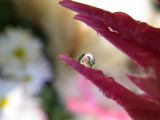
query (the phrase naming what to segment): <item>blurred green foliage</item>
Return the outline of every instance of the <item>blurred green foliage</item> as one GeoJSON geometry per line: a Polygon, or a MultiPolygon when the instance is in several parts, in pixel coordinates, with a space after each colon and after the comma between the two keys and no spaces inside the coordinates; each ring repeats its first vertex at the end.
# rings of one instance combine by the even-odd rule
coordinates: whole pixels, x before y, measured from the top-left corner
{"type": "Polygon", "coordinates": [[[48,115],[50,119],[51,120],[66,120],[70,118],[71,117],[69,113],[68,114],[60,100],[58,99],[58,95],[56,91],[56,89],[55,91],[51,83],[49,82],[47,82],[40,95],[40,96],[42,99],[42,104],[44,109],[48,115]]]}
{"type": "Polygon", "coordinates": [[[152,3],[153,9],[154,9],[159,12],[160,10],[160,2],[159,2],[156,0],[151,0],[151,5],[152,3]]]}
{"type": "Polygon", "coordinates": [[[11,0],[0,0],[0,30],[2,30],[7,26],[9,26],[15,24],[16,22],[15,14],[14,9],[10,1],[11,0]]]}

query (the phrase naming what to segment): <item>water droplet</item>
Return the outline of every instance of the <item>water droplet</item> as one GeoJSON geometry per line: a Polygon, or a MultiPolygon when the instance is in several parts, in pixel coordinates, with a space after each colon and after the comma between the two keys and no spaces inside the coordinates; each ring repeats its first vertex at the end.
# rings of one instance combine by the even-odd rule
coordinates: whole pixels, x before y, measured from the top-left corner
{"type": "Polygon", "coordinates": [[[118,33],[118,31],[114,30],[110,27],[107,28],[112,32],[118,33]]]}
{"type": "Polygon", "coordinates": [[[92,54],[88,53],[84,53],[86,54],[83,54],[80,56],[78,61],[80,61],[78,62],[93,69],[95,65],[95,59],[92,54]]]}

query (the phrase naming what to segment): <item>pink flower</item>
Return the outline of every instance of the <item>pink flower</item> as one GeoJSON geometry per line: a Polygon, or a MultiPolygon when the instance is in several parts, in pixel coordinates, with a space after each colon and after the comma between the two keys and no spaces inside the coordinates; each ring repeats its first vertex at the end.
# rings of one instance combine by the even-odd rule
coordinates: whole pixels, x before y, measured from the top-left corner
{"type": "Polygon", "coordinates": [[[75,113],[95,116],[97,118],[99,119],[97,120],[130,120],[129,116],[123,111],[119,110],[119,109],[111,111],[110,109],[107,109],[97,104],[92,104],[88,102],[83,99],[79,99],[74,97],[69,97],[66,102],[67,108],[70,112],[75,113]]]}
{"type": "Polygon", "coordinates": [[[71,96],[67,97],[66,102],[66,106],[69,112],[70,111],[71,113],[83,115],[88,115],[92,117],[92,116],[98,119],[99,120],[131,120],[127,113],[118,107],[116,105],[116,107],[112,105],[112,106],[107,105],[107,106],[101,103],[95,96],[95,95],[92,90],[92,84],[83,77],[84,78],[80,77],[77,78],[78,82],[77,87],[79,88],[81,96],[80,98],[75,97],[71,96]]]}
{"type": "Polygon", "coordinates": [[[59,3],[63,6],[75,11],[79,13],[79,14],[75,16],[75,19],[79,20],[85,23],[96,31],[104,37],[119,49],[127,55],[138,65],[143,68],[147,75],[142,76],[132,75],[127,75],[130,80],[134,83],[146,93],[146,95],[142,96],[137,95],[125,88],[121,85],[114,81],[114,79],[103,74],[103,72],[99,70],[95,70],[82,65],[75,60],[69,57],[68,55],[64,54],[59,55],[59,59],[66,63],[76,70],[95,84],[105,95],[105,96],[114,100],[123,107],[134,120],[160,120],[160,93],[159,95],[160,89],[160,49],[160,29],[150,26],[146,23],[134,20],[133,18],[126,14],[121,12],[117,12],[113,13],[94,7],[80,3],[69,0],[64,0],[59,3]]]}

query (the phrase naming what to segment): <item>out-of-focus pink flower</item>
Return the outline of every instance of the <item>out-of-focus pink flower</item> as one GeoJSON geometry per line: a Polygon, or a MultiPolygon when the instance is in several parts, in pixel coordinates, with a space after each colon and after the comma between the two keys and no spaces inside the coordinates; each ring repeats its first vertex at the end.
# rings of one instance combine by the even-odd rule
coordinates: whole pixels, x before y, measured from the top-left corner
{"type": "Polygon", "coordinates": [[[93,92],[93,88],[92,84],[83,77],[81,76],[80,75],[77,79],[77,87],[79,88],[81,97],[79,98],[71,96],[69,96],[66,100],[66,106],[67,108],[71,113],[83,115],[90,115],[90,116],[98,119],[99,120],[131,120],[127,113],[121,109],[120,109],[116,107],[110,107],[108,104],[107,106],[100,103],[100,101],[98,100],[93,92]]]}
{"type": "Polygon", "coordinates": [[[148,98],[137,95],[125,88],[116,82],[114,80],[112,77],[109,77],[103,74],[103,72],[99,70],[95,70],[91,68],[85,66],[81,64],[77,61],[71,58],[67,55],[65,54],[61,54],[60,56],[59,54],[59,59],[61,59],[61,60],[69,65],[92,82],[105,94],[105,96],[114,100],[119,104],[128,112],[130,116],[136,120],[147,120],[160,119],[160,103],[159,105],[158,101],[155,101],[149,98],[148,100],[148,98]]]}
{"type": "Polygon", "coordinates": [[[89,26],[93,28],[99,34],[106,38],[109,41],[119,49],[127,55],[138,65],[147,73],[143,76],[131,75],[127,75],[130,80],[134,83],[146,93],[146,95],[142,96],[137,95],[122,86],[113,80],[114,79],[103,74],[103,72],[99,70],[95,70],[82,65],[65,54],[61,54],[59,57],[62,61],[68,64],[76,70],[95,84],[105,95],[105,96],[114,100],[124,108],[134,120],[160,120],[160,93],[159,95],[160,89],[160,49],[160,29],[152,27],[147,24],[143,22],[137,21],[125,13],[119,12],[112,13],[101,9],[80,3],[69,0],[63,0],[59,3],[63,6],[75,11],[79,13],[79,14],[75,16],[75,19],[79,20],[85,23],[89,26]]]}
{"type": "Polygon", "coordinates": [[[92,104],[97,104],[98,103],[95,95],[91,89],[91,85],[88,80],[87,82],[86,80],[83,76],[83,79],[80,75],[77,79],[77,85],[80,91],[80,95],[86,100],[92,104]]]}
{"type": "Polygon", "coordinates": [[[125,112],[118,109],[112,110],[105,108],[104,108],[101,106],[97,104],[92,104],[88,102],[83,99],[79,99],[74,97],[69,97],[66,102],[67,108],[70,112],[77,114],[77,113],[80,114],[91,115],[99,119],[100,120],[108,120],[106,119],[111,120],[131,120],[129,116],[125,112]]]}

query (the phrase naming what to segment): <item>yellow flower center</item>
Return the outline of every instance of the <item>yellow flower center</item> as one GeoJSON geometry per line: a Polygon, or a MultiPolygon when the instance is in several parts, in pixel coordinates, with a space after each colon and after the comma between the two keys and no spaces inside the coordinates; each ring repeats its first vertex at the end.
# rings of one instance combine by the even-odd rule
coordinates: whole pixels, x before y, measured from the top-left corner
{"type": "Polygon", "coordinates": [[[17,58],[22,59],[24,58],[25,54],[25,53],[24,49],[20,48],[18,48],[14,50],[14,54],[17,58]]]}
{"type": "Polygon", "coordinates": [[[8,99],[6,97],[2,97],[4,98],[0,99],[0,108],[4,108],[8,102],[8,99]]]}
{"type": "Polygon", "coordinates": [[[31,76],[27,75],[25,76],[24,77],[24,82],[29,82],[31,80],[31,76]]]}

